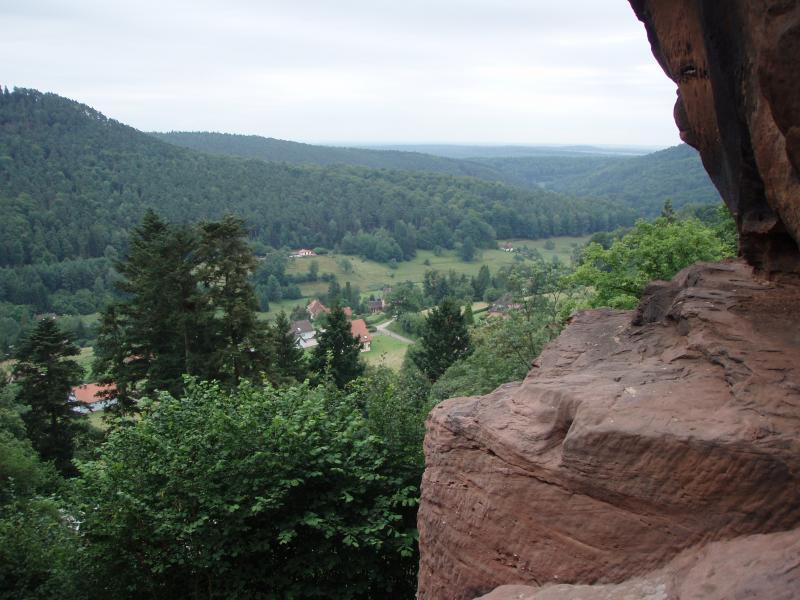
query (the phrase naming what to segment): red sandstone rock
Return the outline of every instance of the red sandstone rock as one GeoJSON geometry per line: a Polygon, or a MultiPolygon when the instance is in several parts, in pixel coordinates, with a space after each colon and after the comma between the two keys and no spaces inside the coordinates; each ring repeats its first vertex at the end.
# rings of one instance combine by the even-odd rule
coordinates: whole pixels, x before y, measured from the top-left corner
{"type": "Polygon", "coordinates": [[[800,271],[800,254],[796,245],[800,242],[800,1],[789,0],[629,0],[637,15],[645,24],[654,55],[666,73],[679,86],[674,115],[683,140],[699,150],[707,171],[739,223],[742,253],[748,261],[765,271],[800,271]]]}
{"type": "Polygon", "coordinates": [[[659,570],[683,551],[709,542],[758,533],[779,532],[800,526],[800,281],[759,281],[742,261],[718,265],[699,265],[682,271],[673,282],[653,284],[637,314],[600,310],[580,313],[557,340],[548,346],[523,384],[507,385],[482,398],[456,398],[441,403],[429,415],[425,445],[426,463],[419,519],[421,553],[419,599],[457,599],[477,597],[502,584],[617,583],[659,570]]]}
{"type": "Polygon", "coordinates": [[[675,599],[694,600],[730,600],[744,598],[779,600],[795,600],[800,594],[800,570],[797,565],[800,554],[800,531],[795,531],[738,538],[731,541],[713,543],[701,549],[684,552],[662,569],[618,584],[592,585],[553,585],[542,588],[523,586],[501,586],[479,600],[671,600],[675,599]]]}

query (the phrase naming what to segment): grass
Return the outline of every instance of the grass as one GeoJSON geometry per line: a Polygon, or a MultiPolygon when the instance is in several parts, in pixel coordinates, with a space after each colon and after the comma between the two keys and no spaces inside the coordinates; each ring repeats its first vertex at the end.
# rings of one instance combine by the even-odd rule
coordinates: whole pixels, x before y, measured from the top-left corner
{"type": "Polygon", "coordinates": [[[588,242],[590,236],[583,236],[577,237],[565,236],[547,239],[533,240],[516,239],[500,240],[498,244],[509,243],[516,248],[522,248],[526,247],[532,250],[537,249],[546,260],[551,260],[553,256],[557,256],[562,262],[569,263],[573,248],[573,244],[581,246],[588,242]],[[544,248],[548,241],[552,241],[555,247],[551,250],[544,248]]]}
{"type": "Polygon", "coordinates": [[[92,363],[94,359],[94,351],[92,347],[85,347],[80,349],[80,352],[78,356],[74,357],[76,361],[84,370],[84,376],[83,380],[86,384],[93,381],[92,363]]]}
{"type": "Polygon", "coordinates": [[[89,424],[96,429],[101,431],[105,431],[108,429],[108,425],[103,420],[104,411],[94,411],[89,413],[87,417],[89,424]]]}
{"type": "MultiPolygon", "coordinates": [[[[431,251],[419,250],[414,260],[398,263],[396,269],[391,269],[388,265],[362,259],[354,256],[333,254],[310,258],[291,259],[286,272],[292,274],[306,273],[312,260],[318,263],[320,273],[333,273],[342,287],[348,281],[366,293],[378,291],[397,282],[409,281],[421,283],[427,270],[454,271],[459,274],[476,275],[482,265],[487,265],[494,273],[501,267],[514,264],[516,253],[494,249],[483,249],[473,262],[462,262],[454,250],[446,250],[438,257],[431,251]],[[346,272],[343,268],[343,259],[347,259],[351,268],[346,272]]],[[[545,249],[546,240],[502,240],[497,243],[511,242],[515,247],[526,247],[538,250],[547,261],[557,255],[561,261],[569,262],[573,244],[583,245],[590,236],[551,238],[556,247],[552,250],[545,249]]],[[[310,300],[326,292],[329,284],[323,281],[299,284],[304,298],[270,303],[270,313],[261,313],[261,318],[269,318],[281,309],[289,313],[294,306],[307,304],[310,300]]]]}
{"type": "Polygon", "coordinates": [[[396,339],[386,335],[373,335],[371,351],[361,354],[367,364],[376,366],[381,365],[389,368],[395,371],[399,370],[402,364],[409,345],[396,339]]]}

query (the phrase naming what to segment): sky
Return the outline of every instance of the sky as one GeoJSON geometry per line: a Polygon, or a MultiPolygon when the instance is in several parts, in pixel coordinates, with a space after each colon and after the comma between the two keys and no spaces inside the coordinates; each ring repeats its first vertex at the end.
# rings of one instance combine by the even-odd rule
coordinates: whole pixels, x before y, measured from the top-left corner
{"type": "Polygon", "coordinates": [[[191,130],[253,134],[312,143],[602,144],[665,147],[680,143],[671,115],[676,90],[652,57],[644,29],[625,0],[359,0],[136,0],[0,0],[0,84],[52,92],[83,102],[111,117],[145,131],[191,130]]]}

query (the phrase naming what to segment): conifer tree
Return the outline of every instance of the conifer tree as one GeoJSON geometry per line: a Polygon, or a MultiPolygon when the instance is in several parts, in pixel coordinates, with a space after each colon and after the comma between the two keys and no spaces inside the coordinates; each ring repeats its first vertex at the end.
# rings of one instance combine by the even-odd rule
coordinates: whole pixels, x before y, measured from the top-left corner
{"type": "Polygon", "coordinates": [[[419,348],[414,348],[410,356],[413,361],[431,382],[435,382],[451,364],[460,359],[467,357],[472,351],[472,346],[466,324],[459,305],[453,299],[445,298],[440,304],[432,309],[427,317],[423,336],[419,344],[419,348]]]}
{"type": "Polygon", "coordinates": [[[102,374],[103,381],[115,384],[127,401],[156,390],[165,390],[175,395],[183,392],[183,374],[219,381],[231,388],[243,378],[254,377],[268,369],[271,358],[266,327],[256,318],[257,302],[248,279],[255,265],[250,248],[243,239],[245,231],[242,220],[232,217],[195,227],[180,227],[167,224],[152,211],[148,211],[141,225],[133,231],[128,257],[116,265],[123,278],[118,286],[128,299],[107,309],[102,318],[98,338],[95,371],[102,374]]]}
{"type": "Polygon", "coordinates": [[[360,359],[361,341],[352,335],[351,325],[339,304],[335,304],[328,315],[326,329],[318,335],[318,344],[315,348],[311,360],[310,368],[316,374],[318,382],[322,380],[329,375],[340,390],[349,382],[363,374],[364,366],[360,359]]]}
{"type": "Polygon", "coordinates": [[[246,230],[243,220],[227,214],[220,222],[210,222],[202,224],[198,250],[199,278],[205,289],[208,300],[218,314],[213,318],[214,329],[211,349],[211,368],[208,375],[233,387],[243,378],[251,378],[268,369],[270,362],[267,339],[267,328],[257,318],[258,303],[249,279],[257,264],[251,249],[245,240],[246,230]]]}
{"type": "Polygon", "coordinates": [[[274,358],[273,371],[279,383],[289,380],[301,382],[306,378],[306,367],[303,349],[298,346],[292,329],[292,323],[282,310],[276,317],[270,332],[274,358]]]}
{"type": "Polygon", "coordinates": [[[16,354],[17,363],[12,371],[20,387],[17,396],[18,403],[31,407],[22,415],[29,437],[34,447],[44,460],[52,460],[61,472],[70,473],[74,471],[71,461],[74,449],[74,438],[77,431],[77,422],[81,415],[73,410],[77,404],[69,399],[71,388],[81,383],[83,370],[71,357],[79,354],[79,348],[73,344],[68,335],[60,329],[53,319],[46,318],[39,321],[32,333],[20,346],[16,354]]]}
{"type": "Polygon", "coordinates": [[[463,318],[465,325],[469,326],[474,325],[474,317],[471,304],[467,303],[464,308],[463,314],[463,318]]]}

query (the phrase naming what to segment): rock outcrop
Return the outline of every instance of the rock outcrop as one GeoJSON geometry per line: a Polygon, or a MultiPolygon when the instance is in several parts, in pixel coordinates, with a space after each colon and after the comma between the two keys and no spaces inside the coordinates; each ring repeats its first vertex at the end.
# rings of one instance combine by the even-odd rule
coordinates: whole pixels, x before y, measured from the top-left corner
{"type": "Polygon", "coordinates": [[[422,557],[419,584],[419,598],[466,599],[481,595],[502,584],[615,583],[661,569],[679,553],[700,544],[752,534],[789,530],[800,525],[800,281],[760,281],[743,261],[720,264],[701,264],[682,271],[672,282],[651,284],[637,313],[600,310],[578,313],[562,335],[547,347],[523,383],[504,386],[486,397],[449,399],[436,407],[429,417],[425,448],[427,460],[419,522],[422,557]]]}
{"type": "Polygon", "coordinates": [[[742,259],[722,264],[702,264],[686,269],[671,281],[651,284],[636,312],[588,311],[577,314],[561,336],[547,347],[524,382],[504,386],[485,397],[451,399],[434,408],[427,421],[426,464],[418,522],[421,552],[418,597],[427,600],[457,600],[473,598],[534,600],[635,598],[664,599],[800,598],[800,193],[800,1],[789,0],[629,0],[646,27],[655,57],[679,87],[674,116],[683,140],[699,149],[706,168],[738,222],[742,259]]]}
{"type": "Polygon", "coordinates": [[[764,271],[800,271],[800,256],[797,245],[800,240],[800,1],[788,0],[629,0],[637,15],[644,23],[655,56],[667,75],[678,85],[678,95],[674,115],[682,139],[699,150],[705,167],[739,224],[742,253],[749,262],[764,271]]]}
{"type": "Polygon", "coordinates": [[[619,584],[591,585],[554,585],[543,589],[526,586],[502,586],[479,600],[667,600],[677,598],[689,600],[707,600],[711,598],[740,599],[796,600],[800,591],[800,571],[797,567],[797,559],[800,554],[800,530],[772,534],[748,536],[731,541],[711,543],[701,549],[684,552],[663,568],[644,576],[631,579],[619,584]]]}

